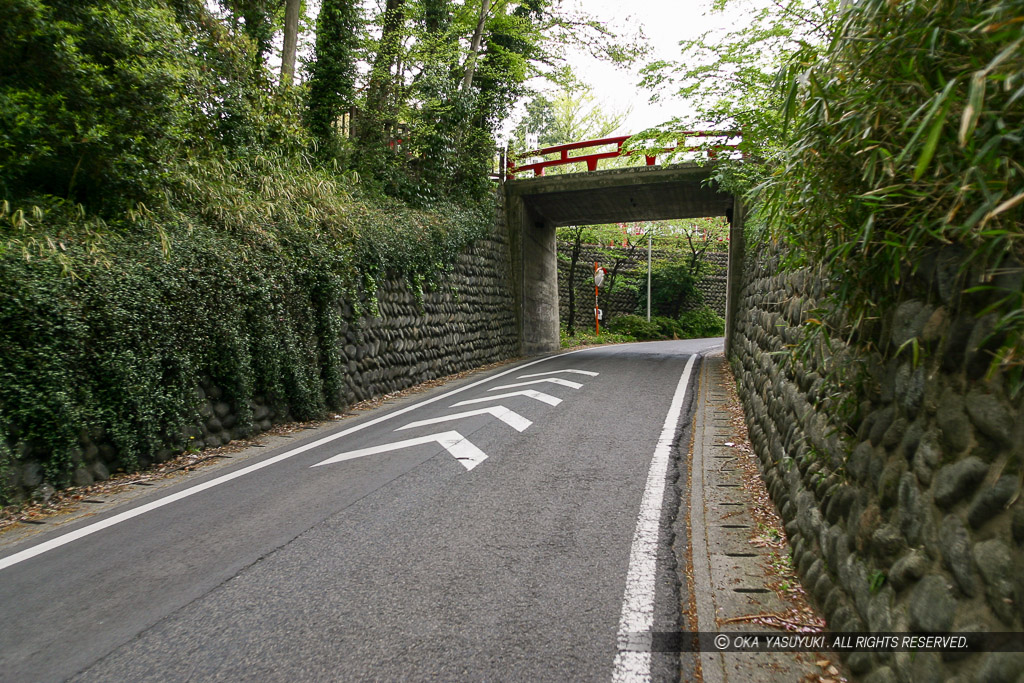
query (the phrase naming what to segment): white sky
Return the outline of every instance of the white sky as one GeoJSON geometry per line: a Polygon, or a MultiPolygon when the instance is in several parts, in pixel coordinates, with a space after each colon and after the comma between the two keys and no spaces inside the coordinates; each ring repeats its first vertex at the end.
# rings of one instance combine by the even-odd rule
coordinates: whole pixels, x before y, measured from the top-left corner
{"type": "MultiPolygon", "coordinates": [[[[615,29],[640,25],[651,49],[651,53],[646,59],[678,60],[680,56],[678,41],[697,37],[707,31],[725,27],[737,21],[735,13],[714,13],[710,12],[711,0],[563,0],[571,3],[615,29]]],[[[638,132],[687,113],[686,104],[665,94],[660,102],[652,104],[648,101],[652,93],[636,88],[641,78],[637,72],[640,65],[629,71],[618,69],[594,59],[588,55],[575,53],[567,56],[579,77],[593,87],[595,95],[605,110],[621,111],[631,106],[632,110],[620,132],[624,134],[638,132]]]]}

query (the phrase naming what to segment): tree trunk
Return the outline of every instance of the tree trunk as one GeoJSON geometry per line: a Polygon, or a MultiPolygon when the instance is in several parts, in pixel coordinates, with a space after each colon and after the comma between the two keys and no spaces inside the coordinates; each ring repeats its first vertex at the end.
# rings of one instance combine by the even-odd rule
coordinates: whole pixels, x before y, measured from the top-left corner
{"type": "Polygon", "coordinates": [[[475,71],[477,57],[481,49],[482,38],[488,12],[490,8],[491,0],[481,0],[481,8],[477,26],[472,39],[471,44],[470,51],[466,61],[465,73],[462,85],[462,90],[467,93],[471,87],[475,71]]]}
{"type": "Polygon", "coordinates": [[[365,115],[372,130],[361,130],[362,134],[368,135],[372,139],[378,136],[383,136],[385,129],[394,124],[392,96],[395,77],[392,70],[398,60],[402,41],[402,30],[405,24],[405,0],[387,0],[385,10],[381,36],[377,53],[375,57],[367,89],[366,110],[365,115]]]}
{"type": "Polygon", "coordinates": [[[601,306],[605,313],[604,319],[606,323],[610,321],[610,296],[612,292],[621,266],[626,262],[632,260],[635,252],[640,242],[629,242],[627,239],[628,248],[624,256],[615,258],[612,268],[607,273],[604,283],[604,291],[600,296],[601,306]]]}
{"type": "Polygon", "coordinates": [[[290,85],[294,76],[294,70],[296,57],[301,0],[286,0],[283,50],[282,54],[281,77],[281,86],[290,85]]]}
{"type": "Polygon", "coordinates": [[[424,0],[423,4],[424,8],[424,21],[426,32],[431,35],[437,36],[448,27],[450,10],[449,5],[451,0],[424,0]]]}
{"type": "Polygon", "coordinates": [[[569,310],[568,315],[567,332],[569,336],[575,336],[576,328],[576,296],[575,274],[577,265],[581,250],[582,228],[575,228],[573,246],[570,256],[570,266],[568,276],[568,293],[569,299],[568,304],[569,310]]]}

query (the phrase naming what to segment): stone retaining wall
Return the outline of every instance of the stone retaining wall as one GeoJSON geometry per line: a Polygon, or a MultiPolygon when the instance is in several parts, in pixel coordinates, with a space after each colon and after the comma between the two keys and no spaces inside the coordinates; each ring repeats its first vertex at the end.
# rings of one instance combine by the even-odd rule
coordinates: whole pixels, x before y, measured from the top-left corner
{"type": "MultiPolygon", "coordinates": [[[[877,355],[856,354],[835,339],[831,352],[794,362],[786,351],[801,341],[800,327],[824,298],[823,279],[811,271],[777,274],[778,255],[764,250],[748,261],[738,311],[732,361],[766,484],[784,519],[801,580],[827,615],[830,630],[886,632],[1021,631],[1024,625],[1024,502],[1021,498],[1024,414],[1019,401],[1010,400],[1000,377],[985,379],[992,317],[974,317],[987,302],[962,293],[968,284],[958,279],[958,257],[948,252],[921,259],[918,280],[907,283],[907,296],[880,322],[872,337],[888,355],[914,337],[925,354],[917,364],[909,350],[884,364],[877,355]],[[863,366],[867,390],[845,419],[840,396],[830,396],[822,375],[838,366],[863,366]]],[[[957,656],[935,653],[861,653],[848,655],[850,669],[870,681],[1017,681],[1024,668],[1024,653],[992,653],[957,656]]],[[[1010,274],[1011,286],[1020,287],[1020,271],[1010,274]]]]}
{"type": "MultiPolygon", "coordinates": [[[[460,258],[453,272],[435,291],[424,292],[421,307],[404,279],[392,278],[378,284],[378,317],[356,317],[351,301],[338,301],[346,343],[338,352],[346,366],[344,404],[349,404],[403,389],[419,383],[515,356],[518,352],[518,335],[510,283],[508,247],[503,233],[476,242],[460,258]]],[[[241,424],[237,407],[225,398],[225,392],[206,377],[196,387],[196,411],[194,423],[181,437],[189,448],[217,447],[243,435],[257,433],[293,418],[287,408],[275,409],[267,396],[253,396],[248,405],[253,417],[251,427],[241,424]]],[[[82,486],[108,478],[117,456],[111,441],[102,430],[81,434],[78,449],[70,454],[75,468],[72,483],[82,486]]],[[[20,502],[30,497],[47,498],[53,491],[40,464],[21,448],[19,467],[5,471],[11,502],[20,502]]],[[[160,449],[151,459],[141,458],[141,467],[168,459],[183,451],[179,444],[160,449]]]]}
{"type": "MultiPolygon", "coordinates": [[[[637,248],[630,257],[627,248],[619,247],[599,248],[592,245],[583,245],[577,266],[574,280],[576,291],[576,325],[582,327],[592,327],[594,323],[593,314],[594,291],[593,286],[593,265],[595,261],[611,270],[616,259],[623,259],[618,272],[619,276],[627,276],[637,271],[646,269],[647,255],[646,249],[637,248]],[[609,259],[608,252],[613,254],[609,259]]],[[[704,261],[712,266],[711,271],[698,282],[698,288],[703,295],[703,302],[690,306],[707,305],[724,318],[726,303],[726,278],[728,259],[728,252],[708,251],[704,255],[704,261]]],[[[636,314],[640,299],[636,291],[617,285],[606,301],[602,290],[602,304],[606,321],[619,315],[636,314]]],[[[568,256],[571,252],[572,244],[560,241],[557,246],[559,255],[558,274],[560,323],[564,326],[568,324],[569,266],[568,256]]],[[[680,258],[677,252],[654,251],[653,258],[680,258]]]]}

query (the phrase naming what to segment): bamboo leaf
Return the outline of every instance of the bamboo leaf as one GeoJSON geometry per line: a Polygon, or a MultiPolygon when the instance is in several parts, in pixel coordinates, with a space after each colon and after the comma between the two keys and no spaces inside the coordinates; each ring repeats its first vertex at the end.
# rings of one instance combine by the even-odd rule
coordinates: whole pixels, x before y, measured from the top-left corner
{"type": "Polygon", "coordinates": [[[924,174],[934,155],[945,120],[953,100],[948,100],[942,108],[932,125],[918,161],[913,176],[913,180],[916,181],[924,174]]]}
{"type": "Polygon", "coordinates": [[[934,128],[932,121],[933,117],[943,104],[952,89],[958,80],[953,77],[947,84],[941,93],[935,98],[911,139],[898,156],[896,160],[897,164],[901,163],[906,156],[914,148],[915,144],[931,123],[934,128]]]}
{"type": "Polygon", "coordinates": [[[982,226],[992,218],[1024,202],[1024,191],[1014,197],[1000,204],[986,215],[982,221],[982,226]]]}
{"type": "Polygon", "coordinates": [[[959,131],[959,143],[961,148],[965,147],[968,139],[975,130],[984,105],[986,81],[986,74],[983,70],[973,73],[969,88],[968,103],[964,110],[959,131]]]}

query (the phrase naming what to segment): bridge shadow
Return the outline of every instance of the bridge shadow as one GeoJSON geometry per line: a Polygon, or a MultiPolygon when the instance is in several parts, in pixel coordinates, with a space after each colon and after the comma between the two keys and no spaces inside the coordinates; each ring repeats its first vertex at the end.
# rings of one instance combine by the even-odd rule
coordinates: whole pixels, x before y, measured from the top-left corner
{"type": "Polygon", "coordinates": [[[608,170],[507,180],[503,184],[505,207],[504,217],[510,246],[521,350],[524,355],[534,355],[559,349],[559,323],[556,244],[555,229],[562,226],[726,216],[730,223],[730,238],[726,310],[726,347],[728,351],[743,255],[742,206],[739,198],[718,189],[712,179],[714,164],[683,163],[674,165],[617,168],[608,170]]]}

